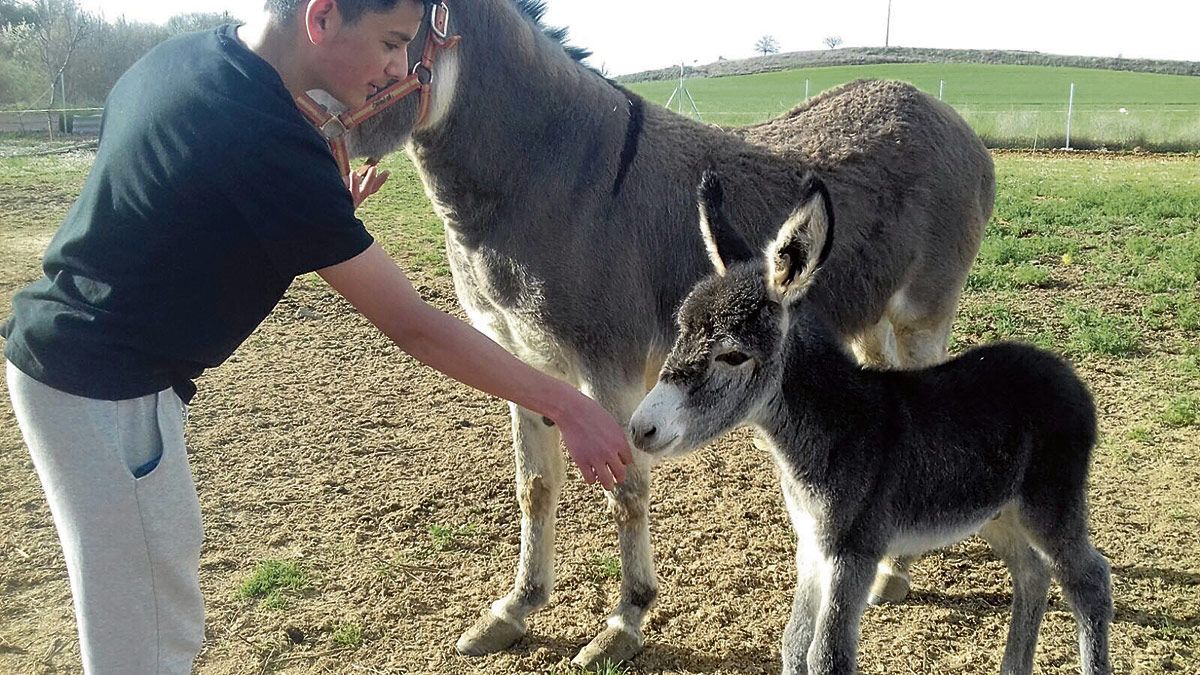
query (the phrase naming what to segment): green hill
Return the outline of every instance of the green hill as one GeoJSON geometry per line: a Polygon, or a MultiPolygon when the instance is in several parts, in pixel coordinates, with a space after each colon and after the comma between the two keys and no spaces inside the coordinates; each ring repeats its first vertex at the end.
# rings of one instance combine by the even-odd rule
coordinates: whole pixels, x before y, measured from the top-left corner
{"type": "MultiPolygon", "coordinates": [[[[869,47],[803,51],[732,60],[722,59],[706,65],[686,67],[687,77],[715,77],[807,68],[846,65],[868,65],[890,63],[960,63],[1084,68],[1194,76],[1200,76],[1200,62],[1060,55],[1029,51],[938,49],[891,47],[869,47]]],[[[623,75],[616,78],[620,82],[638,82],[678,78],[678,66],[673,66],[623,75]]]]}
{"type": "MultiPolygon", "coordinates": [[[[811,97],[824,90],[862,77],[904,80],[954,106],[993,147],[1060,147],[1065,144],[1068,101],[1071,83],[1076,85],[1071,121],[1071,147],[1095,147],[1182,150],[1200,149],[1200,77],[1087,68],[943,62],[812,67],[735,76],[689,78],[685,84],[705,120],[723,125],[746,125],[774,117],[804,100],[806,90],[811,97]]],[[[677,80],[657,80],[624,85],[653,102],[665,103],[677,86],[677,80]]],[[[685,102],[683,111],[690,112],[690,105],[685,102]]]]}

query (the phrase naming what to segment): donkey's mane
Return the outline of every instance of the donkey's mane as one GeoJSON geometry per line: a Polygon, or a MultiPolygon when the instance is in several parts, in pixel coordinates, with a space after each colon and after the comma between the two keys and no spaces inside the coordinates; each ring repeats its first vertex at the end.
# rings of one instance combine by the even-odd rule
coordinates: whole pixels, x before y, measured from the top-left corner
{"type": "Polygon", "coordinates": [[[541,29],[543,33],[560,44],[568,55],[576,61],[581,62],[592,54],[589,49],[567,44],[568,29],[563,27],[546,26],[542,20],[547,9],[546,0],[512,0],[519,11],[541,29]]]}

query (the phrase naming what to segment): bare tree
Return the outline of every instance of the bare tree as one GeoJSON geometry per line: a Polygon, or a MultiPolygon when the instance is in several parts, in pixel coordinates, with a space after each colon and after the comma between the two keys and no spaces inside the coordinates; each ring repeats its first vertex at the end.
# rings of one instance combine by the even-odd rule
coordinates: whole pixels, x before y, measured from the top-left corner
{"type": "Polygon", "coordinates": [[[843,40],[840,36],[831,36],[824,38],[823,43],[830,49],[835,49],[842,44],[843,40]]]}
{"type": "MultiPolygon", "coordinates": [[[[48,76],[51,87],[55,88],[61,74],[66,70],[75,51],[90,35],[94,28],[95,21],[93,17],[81,9],[76,0],[38,0],[33,4],[37,15],[37,22],[34,26],[33,35],[39,50],[41,62],[48,76]]],[[[50,108],[53,104],[60,93],[65,99],[65,91],[60,92],[55,89],[52,94],[50,108]]]]}
{"type": "Polygon", "coordinates": [[[777,41],[773,36],[767,35],[763,35],[755,44],[755,50],[763,55],[773,54],[779,52],[779,46],[777,41]]]}

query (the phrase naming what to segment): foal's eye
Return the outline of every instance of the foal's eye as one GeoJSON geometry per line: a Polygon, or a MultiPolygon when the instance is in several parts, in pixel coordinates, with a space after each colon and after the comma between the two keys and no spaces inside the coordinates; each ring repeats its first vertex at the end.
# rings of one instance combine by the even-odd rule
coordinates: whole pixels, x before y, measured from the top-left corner
{"type": "Polygon", "coordinates": [[[735,351],[729,351],[716,356],[715,360],[731,366],[737,366],[742,364],[749,360],[749,356],[741,352],[735,351]]]}

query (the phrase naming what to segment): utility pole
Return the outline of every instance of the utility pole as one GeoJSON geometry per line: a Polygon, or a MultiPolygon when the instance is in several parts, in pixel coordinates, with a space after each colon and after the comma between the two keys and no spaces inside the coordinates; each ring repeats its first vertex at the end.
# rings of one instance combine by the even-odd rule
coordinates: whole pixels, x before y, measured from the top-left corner
{"type": "Polygon", "coordinates": [[[887,16],[887,20],[885,32],[885,48],[889,46],[890,40],[890,20],[891,12],[892,0],[888,0],[887,16]]]}

